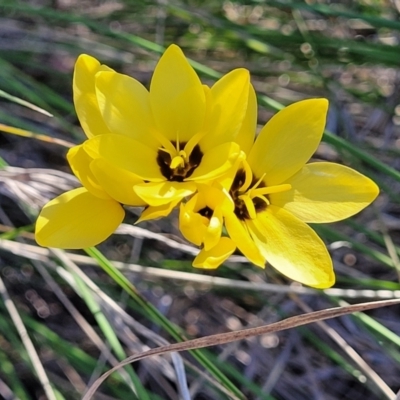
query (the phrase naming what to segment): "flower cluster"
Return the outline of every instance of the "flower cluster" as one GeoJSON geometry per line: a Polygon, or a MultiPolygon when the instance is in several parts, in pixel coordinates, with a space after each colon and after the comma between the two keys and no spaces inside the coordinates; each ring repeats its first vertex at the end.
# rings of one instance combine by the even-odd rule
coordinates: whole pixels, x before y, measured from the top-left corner
{"type": "Polygon", "coordinates": [[[156,64],[149,91],[138,81],[102,65],[92,57],[81,54],[76,63],[73,84],[74,102],[77,114],[88,140],[70,149],[67,156],[71,169],[83,186],[60,195],[44,206],[36,223],[36,241],[43,246],[74,249],[96,245],[111,235],[125,217],[124,206],[144,206],[140,221],[168,216],[174,208],[179,207],[179,226],[184,238],[202,249],[192,264],[196,267],[215,269],[238,248],[253,264],[264,267],[267,262],[289,278],[314,287],[325,288],[335,283],[331,259],[323,242],[307,224],[333,222],[346,218],[360,211],[378,196],[378,188],[370,179],[349,168],[337,164],[324,162],[307,163],[319,145],[325,125],[328,103],[326,99],[309,99],[292,104],[276,114],[255,138],[257,115],[256,97],[247,69],[236,69],[227,74],[210,87],[203,85],[178,46],[171,45],[156,64]]]}

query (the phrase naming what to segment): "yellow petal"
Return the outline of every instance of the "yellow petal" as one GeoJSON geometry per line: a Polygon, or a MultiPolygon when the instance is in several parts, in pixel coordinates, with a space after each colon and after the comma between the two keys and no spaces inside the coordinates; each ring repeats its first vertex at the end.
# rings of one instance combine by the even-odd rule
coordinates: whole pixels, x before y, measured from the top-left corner
{"type": "Polygon", "coordinates": [[[65,193],[52,200],[44,206],[37,220],[35,235],[37,243],[42,246],[69,249],[77,249],[84,248],[96,245],[108,238],[116,229],[123,220],[125,213],[120,204],[113,200],[100,199],[89,192],[84,188],[78,188],[65,193]]]}
{"type": "Polygon", "coordinates": [[[234,212],[234,204],[229,194],[216,187],[212,187],[198,183],[197,188],[198,192],[186,203],[181,205],[180,212],[180,230],[185,238],[198,246],[204,245],[205,250],[209,250],[217,244],[221,237],[223,225],[223,213],[234,212]],[[205,210],[207,208],[207,217],[203,216],[200,212],[205,210]]]}
{"type": "Polygon", "coordinates": [[[116,167],[129,171],[144,180],[155,181],[161,181],[165,180],[161,173],[160,169],[157,163],[157,149],[149,147],[138,141],[122,135],[109,134],[97,136],[85,142],[84,147],[85,151],[93,158],[103,158],[116,167]]]}
{"type": "Polygon", "coordinates": [[[145,87],[138,81],[128,76],[114,72],[100,72],[96,74],[95,83],[96,91],[100,111],[104,120],[112,133],[125,135],[147,144],[151,147],[159,144],[150,132],[155,129],[152,117],[149,98],[149,93],[145,87]]]}
{"type": "Polygon", "coordinates": [[[260,251],[249,234],[245,224],[237,218],[233,212],[224,216],[225,218],[225,225],[228,233],[230,237],[234,242],[238,248],[243,254],[246,257],[253,263],[261,268],[265,268],[265,258],[260,252],[260,251]]]}
{"type": "MultiPolygon", "coordinates": [[[[197,211],[205,207],[207,207],[213,210],[220,209],[225,212],[233,212],[235,207],[234,203],[228,191],[221,187],[220,185],[210,186],[207,184],[197,183],[198,194],[194,197],[198,198],[194,208],[193,209],[197,211]]],[[[187,204],[188,205],[192,203],[192,198],[187,204]]]]}
{"type": "Polygon", "coordinates": [[[100,134],[109,133],[109,130],[102,118],[99,108],[95,91],[95,76],[98,71],[107,70],[112,70],[101,64],[94,58],[85,54],[81,54],[77,60],[75,66],[73,81],[73,96],[75,108],[81,125],[87,137],[89,138],[100,134]]]}
{"type": "Polygon", "coordinates": [[[271,265],[281,273],[291,279],[307,285],[318,288],[326,288],[332,286],[335,281],[331,258],[323,242],[311,228],[284,209],[270,205],[265,211],[258,214],[256,219],[246,221],[252,236],[263,255],[271,265]]]}
{"type": "Polygon", "coordinates": [[[295,103],[287,107],[280,111],[271,118],[261,131],[254,144],[247,159],[255,175],[258,179],[266,173],[264,181],[271,186],[281,183],[300,170],[310,158],[317,148],[321,140],[326,121],[326,116],[329,102],[325,99],[310,99],[295,103]]]}
{"type": "Polygon", "coordinates": [[[177,202],[171,202],[163,205],[157,206],[150,206],[146,207],[144,211],[141,214],[139,218],[136,223],[136,224],[143,221],[157,219],[159,218],[168,216],[179,202],[180,201],[175,201],[177,202]]]}
{"type": "Polygon", "coordinates": [[[226,191],[230,190],[235,178],[237,173],[239,169],[243,169],[244,167],[243,160],[244,162],[244,152],[242,152],[242,153],[238,158],[232,168],[228,170],[225,174],[222,175],[214,181],[214,185],[218,185],[226,191]]]}
{"type": "Polygon", "coordinates": [[[186,178],[187,181],[207,181],[215,179],[221,176],[234,166],[241,153],[239,146],[233,142],[229,142],[210,149],[204,154],[200,164],[189,178],[186,178]]]}
{"type": "Polygon", "coordinates": [[[221,237],[223,225],[223,219],[221,209],[217,208],[209,219],[208,224],[203,240],[204,245],[204,249],[207,251],[216,246],[219,241],[221,237]]]}
{"type": "Polygon", "coordinates": [[[253,87],[250,83],[249,88],[248,103],[245,115],[240,129],[235,139],[235,142],[238,143],[241,149],[245,154],[249,154],[252,146],[254,142],[257,125],[257,100],[255,92],[253,87]]]}
{"type": "Polygon", "coordinates": [[[135,185],[134,190],[137,194],[143,200],[148,204],[152,206],[158,206],[166,204],[172,202],[181,200],[185,197],[192,195],[196,190],[196,185],[192,183],[186,182],[172,182],[167,181],[163,182],[152,182],[141,184],[135,185]]]}
{"type": "Polygon", "coordinates": [[[186,142],[203,127],[206,107],[204,91],[200,80],[195,72],[186,59],[179,47],[175,45],[171,45],[165,52],[159,61],[156,67],[152,78],[150,90],[150,99],[151,107],[156,125],[160,132],[171,141],[175,141],[186,142]]]}
{"type": "MultiPolygon", "coordinates": [[[[206,217],[204,217],[198,213],[191,210],[191,206],[187,204],[181,204],[180,208],[179,219],[179,228],[181,232],[185,239],[194,244],[200,246],[203,242],[203,241],[207,227],[208,221],[206,217]]],[[[196,202],[196,195],[188,202],[192,201],[196,202]]]]}
{"type": "MultiPolygon", "coordinates": [[[[211,90],[211,94],[213,107],[211,113],[208,132],[200,142],[200,147],[206,151],[223,143],[234,141],[240,129],[247,110],[250,80],[249,71],[244,69],[237,69],[227,74],[214,84],[211,90]]],[[[250,134],[255,132],[251,130],[250,134]]]]}
{"type": "Polygon", "coordinates": [[[303,221],[311,223],[322,223],[338,221],[349,217],[357,213],[370,204],[377,196],[379,192],[378,186],[370,179],[354,170],[344,166],[332,163],[322,162],[307,164],[303,169],[285,182],[292,185],[292,190],[269,195],[271,203],[277,206],[284,208],[303,221]]]}
{"type": "Polygon", "coordinates": [[[205,185],[197,185],[197,193],[193,196],[185,203],[184,204],[186,210],[192,212],[197,212],[202,209],[208,206],[208,205],[206,201],[206,191],[203,189],[209,189],[209,186],[205,185]]]}
{"type": "Polygon", "coordinates": [[[235,251],[236,247],[234,242],[230,239],[226,237],[222,237],[217,245],[211,249],[207,251],[203,248],[194,260],[192,265],[197,268],[210,269],[215,269],[220,266],[223,262],[227,260],[231,254],[235,251]]]}
{"type": "Polygon", "coordinates": [[[75,175],[86,189],[99,198],[110,199],[110,197],[105,191],[100,184],[90,169],[90,165],[93,160],[93,158],[89,156],[85,150],[84,151],[83,145],[79,145],[73,147],[68,151],[67,156],[68,161],[72,170],[75,175]]]}
{"type": "Polygon", "coordinates": [[[90,165],[91,170],[99,183],[108,194],[111,197],[119,203],[136,207],[147,205],[134,191],[132,187],[136,184],[143,183],[143,180],[139,178],[134,174],[124,169],[119,168],[102,158],[99,158],[92,161],[90,165]]]}

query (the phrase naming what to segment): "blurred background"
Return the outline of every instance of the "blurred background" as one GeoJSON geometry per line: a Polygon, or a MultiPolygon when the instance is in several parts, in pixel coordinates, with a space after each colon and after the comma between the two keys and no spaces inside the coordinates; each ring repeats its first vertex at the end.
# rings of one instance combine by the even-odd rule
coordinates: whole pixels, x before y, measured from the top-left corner
{"type": "MultiPolygon", "coordinates": [[[[400,297],[400,261],[400,2],[396,0],[277,0],[231,1],[161,0],[157,1],[111,0],[1,0],[0,13],[0,399],[79,399],[98,376],[124,357],[166,343],[270,323],[308,311],[371,300],[400,297]],[[180,237],[175,214],[167,219],[134,225],[139,211],[130,209],[125,222],[113,236],[95,250],[65,252],[37,247],[33,234],[34,221],[43,204],[60,193],[78,185],[64,158],[69,147],[85,140],[72,104],[72,71],[78,54],[88,53],[118,71],[132,76],[148,86],[159,56],[171,42],[180,45],[205,83],[212,84],[219,76],[237,67],[249,68],[259,101],[259,126],[263,125],[280,107],[305,98],[326,97],[330,102],[327,130],[314,160],[327,160],[350,166],[375,179],[382,191],[375,203],[356,217],[340,223],[314,227],[327,244],[334,260],[337,282],[334,288],[323,291],[313,290],[285,280],[271,268],[260,269],[245,262],[239,254],[216,271],[202,271],[190,267],[195,250],[180,237]]],[[[400,387],[400,308],[396,306],[339,318],[321,323],[179,355],[148,358],[113,374],[98,390],[95,399],[274,399],[278,400],[393,399],[400,387]]]]}

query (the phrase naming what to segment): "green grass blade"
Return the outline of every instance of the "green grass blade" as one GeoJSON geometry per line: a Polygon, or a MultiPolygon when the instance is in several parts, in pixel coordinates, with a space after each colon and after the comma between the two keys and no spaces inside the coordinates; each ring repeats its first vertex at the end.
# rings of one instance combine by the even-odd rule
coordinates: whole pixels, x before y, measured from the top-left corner
{"type": "MultiPolygon", "coordinates": [[[[149,302],[144,299],[132,284],[119,270],[114,267],[110,261],[95,248],[88,248],[84,251],[99,263],[99,264],[109,276],[129,294],[137,303],[141,307],[145,310],[153,321],[162,327],[176,340],[181,341],[185,339],[176,327],[149,302]]],[[[203,351],[196,350],[191,353],[203,367],[205,367],[214,378],[221,382],[224,386],[238,397],[243,399],[243,395],[229,379],[205,357],[203,351]]]]}

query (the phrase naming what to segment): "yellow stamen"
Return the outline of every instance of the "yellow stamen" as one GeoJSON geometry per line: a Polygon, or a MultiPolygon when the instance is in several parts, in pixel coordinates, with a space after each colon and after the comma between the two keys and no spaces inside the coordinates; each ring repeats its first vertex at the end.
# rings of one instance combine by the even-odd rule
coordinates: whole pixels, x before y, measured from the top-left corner
{"type": "Polygon", "coordinates": [[[170,168],[173,169],[174,169],[180,166],[184,166],[185,165],[185,161],[184,161],[183,157],[179,156],[174,156],[176,157],[173,157],[170,164],[170,168]]]}
{"type": "Polygon", "coordinates": [[[179,132],[177,132],[176,137],[177,135],[176,144],[176,150],[178,154],[180,151],[180,147],[179,136],[179,132]]]}
{"type": "Polygon", "coordinates": [[[176,153],[176,151],[175,148],[173,152],[172,150],[172,153],[170,149],[163,148],[165,147],[161,147],[157,149],[160,151],[162,151],[170,155],[172,159],[172,156],[173,158],[176,153]]]}
{"type": "Polygon", "coordinates": [[[185,165],[185,160],[187,159],[187,155],[185,151],[186,150],[180,150],[179,133],[178,131],[176,135],[177,136],[176,141],[176,149],[175,147],[174,152],[171,156],[171,158],[170,169],[174,169],[181,166],[184,167],[185,165]]]}
{"type": "Polygon", "coordinates": [[[258,189],[257,188],[261,183],[266,174],[265,172],[252,188],[252,190],[258,189]]]}
{"type": "Polygon", "coordinates": [[[172,143],[165,137],[162,134],[155,130],[152,130],[151,133],[155,138],[155,139],[159,141],[162,146],[160,149],[160,150],[165,151],[171,155],[172,158],[176,153],[176,150],[172,143]]]}
{"type": "Polygon", "coordinates": [[[259,198],[264,201],[267,205],[270,205],[270,201],[264,196],[259,194],[257,194],[251,198],[259,198]]]}
{"type": "Polygon", "coordinates": [[[246,160],[243,160],[243,165],[245,173],[245,181],[239,190],[241,192],[246,192],[249,187],[250,187],[253,177],[252,171],[249,165],[246,160]]]}
{"type": "Polygon", "coordinates": [[[252,197],[256,197],[256,196],[269,194],[282,192],[290,190],[293,187],[289,184],[282,184],[280,185],[272,186],[259,188],[255,189],[251,189],[251,193],[250,196],[252,197]]]}
{"type": "Polygon", "coordinates": [[[186,144],[184,150],[187,155],[190,155],[194,148],[200,141],[204,136],[206,133],[206,131],[200,131],[190,138],[189,140],[186,144]]]}
{"type": "Polygon", "coordinates": [[[186,154],[185,150],[181,150],[180,149],[179,154],[182,158],[186,160],[187,158],[187,152],[186,154]]]}
{"type": "Polygon", "coordinates": [[[256,210],[253,202],[249,195],[240,195],[239,198],[240,199],[243,201],[246,207],[248,212],[251,219],[255,219],[256,217],[256,210]]]}

